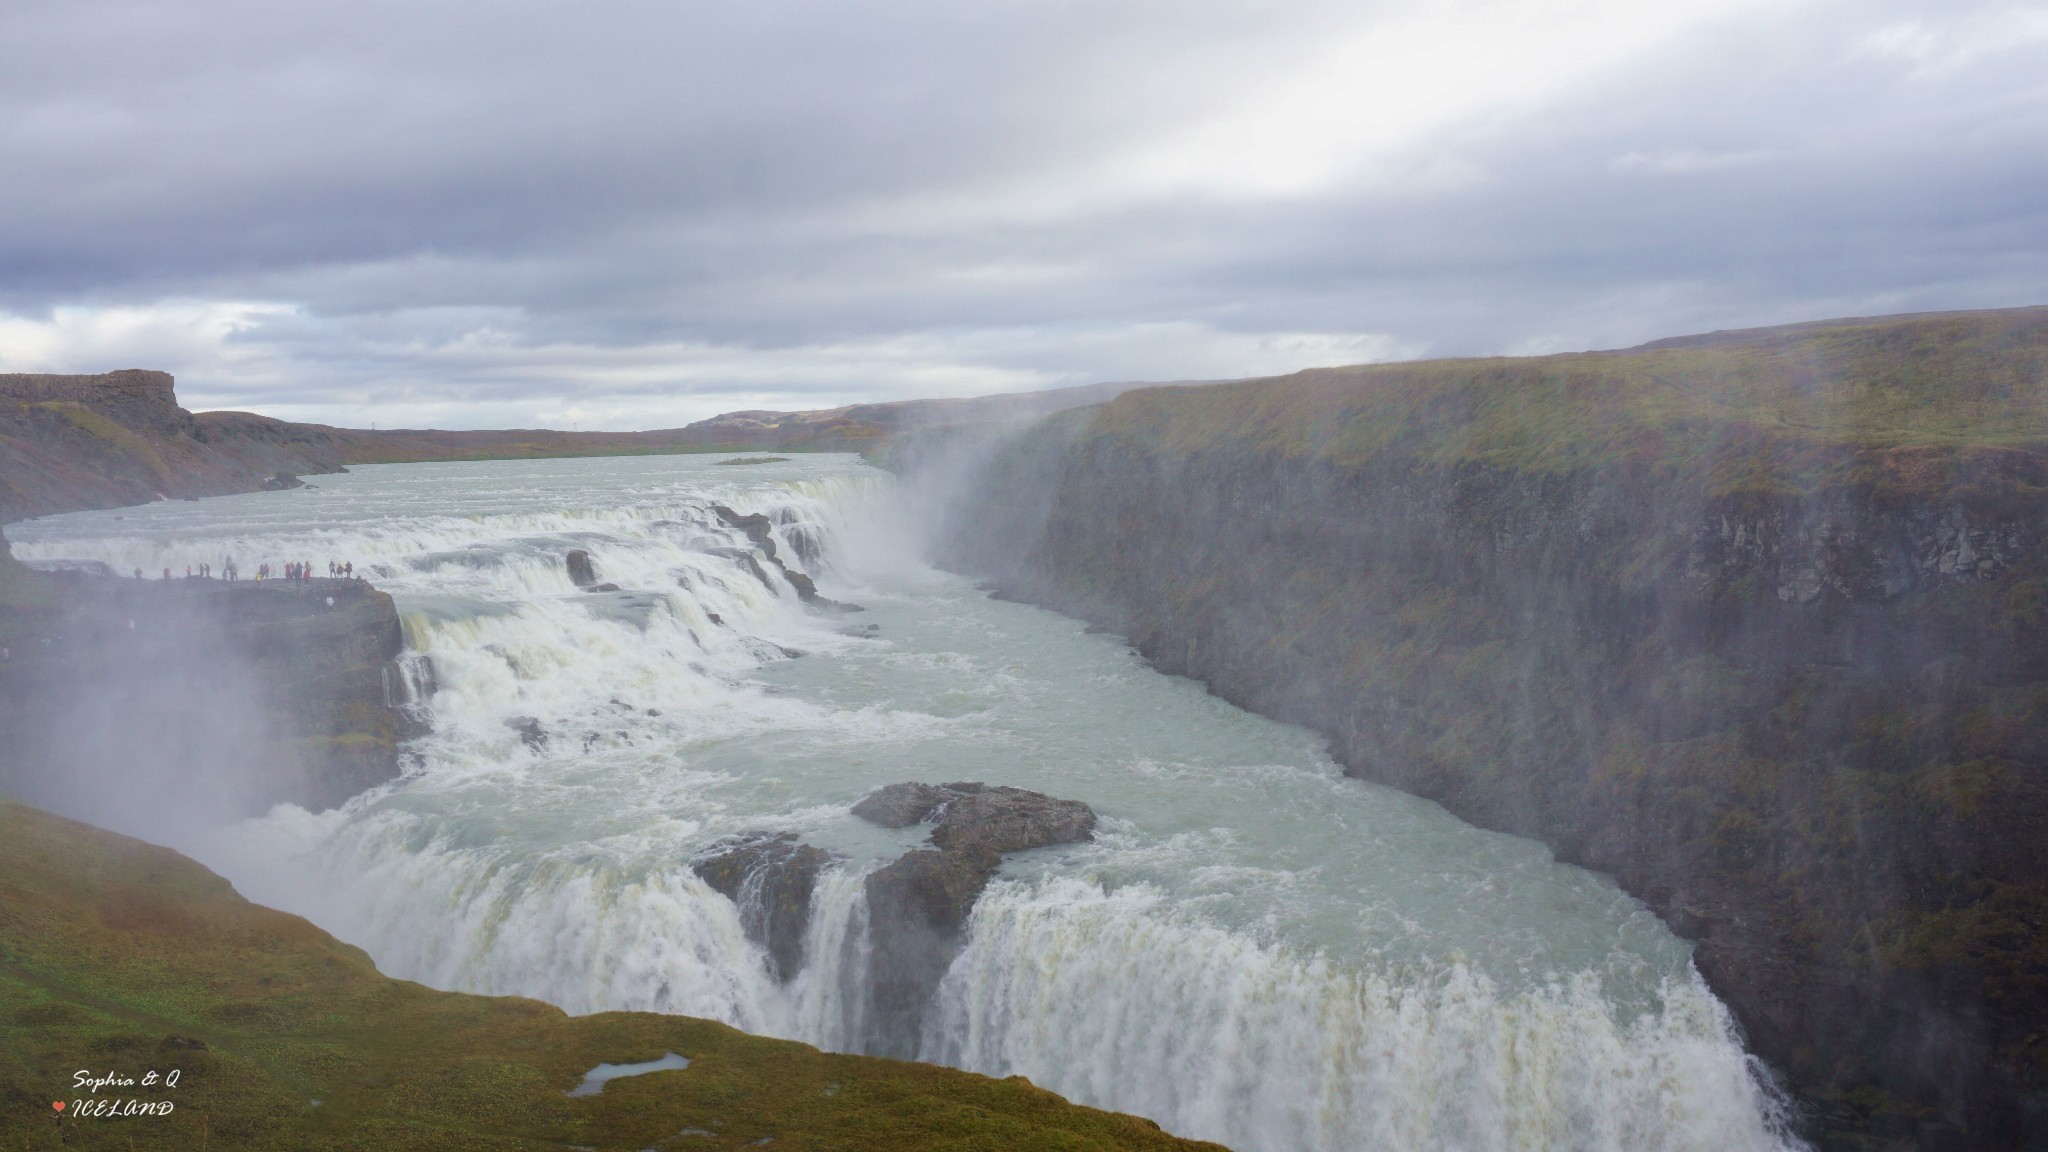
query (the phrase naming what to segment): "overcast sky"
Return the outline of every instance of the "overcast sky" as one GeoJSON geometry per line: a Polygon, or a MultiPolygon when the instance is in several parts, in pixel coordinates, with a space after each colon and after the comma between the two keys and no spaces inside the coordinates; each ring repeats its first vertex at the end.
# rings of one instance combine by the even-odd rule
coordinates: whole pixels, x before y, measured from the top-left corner
{"type": "Polygon", "coordinates": [[[1618,347],[1665,335],[1843,315],[2048,303],[2048,4],[1857,0],[578,0],[349,0],[9,0],[0,7],[0,372],[168,368],[186,404],[356,425],[665,427],[728,410],[1021,390],[1113,379],[1219,378],[1390,358],[1618,347]]]}

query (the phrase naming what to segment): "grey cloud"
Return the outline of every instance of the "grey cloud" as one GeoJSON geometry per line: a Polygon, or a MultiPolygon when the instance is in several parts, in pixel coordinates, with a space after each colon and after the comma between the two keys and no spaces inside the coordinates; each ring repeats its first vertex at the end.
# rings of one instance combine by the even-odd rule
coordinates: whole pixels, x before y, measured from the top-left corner
{"type": "MultiPolygon", "coordinates": [[[[36,1],[0,14],[0,310],[35,323],[71,309],[189,300],[279,303],[181,365],[187,392],[243,406],[340,420],[407,411],[452,424],[523,423],[581,406],[598,423],[666,422],[780,399],[792,406],[1132,376],[1226,375],[1279,369],[1341,351],[1473,353],[1615,345],[1681,331],[1866,311],[2035,303],[2047,298],[2048,40],[2030,37],[2039,5],[1815,2],[1744,7],[1539,98],[1484,107],[1317,187],[1275,196],[1105,181],[1102,174],[1188,125],[1246,102],[1363,19],[1407,20],[1432,4],[1087,3],[715,3],[262,5],[250,3],[79,5],[36,1]]],[[[91,357],[82,335],[46,354],[91,357]]]]}

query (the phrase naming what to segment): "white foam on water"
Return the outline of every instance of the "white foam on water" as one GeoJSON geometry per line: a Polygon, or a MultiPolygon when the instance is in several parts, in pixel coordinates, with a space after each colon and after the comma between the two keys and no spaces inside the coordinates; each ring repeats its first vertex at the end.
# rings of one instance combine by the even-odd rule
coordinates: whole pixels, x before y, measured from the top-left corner
{"type": "Polygon", "coordinates": [[[700,457],[378,466],[317,480],[320,488],[51,518],[10,527],[23,558],[98,560],[122,572],[201,564],[349,560],[397,599],[409,642],[407,682],[438,685],[407,776],[317,816],[289,806],[186,847],[260,901],[299,912],[370,953],[385,972],[449,989],[539,997],[576,1013],[626,1008],[684,1013],[849,1052],[864,1047],[867,949],[862,877],[921,836],[866,827],[846,807],[875,786],[902,780],[986,780],[1088,801],[1102,815],[1095,844],[1015,856],[979,904],[927,1020],[920,1056],[993,1075],[1021,1074],[1076,1101],[1151,1116],[1173,1131],[1253,1152],[1337,1149],[1786,1149],[1775,1098],[1690,964],[1688,947],[1606,879],[1556,862],[1540,844],[1474,829],[1419,799],[1343,778],[1313,735],[1238,711],[1063,617],[988,597],[921,562],[886,477],[845,456],[809,456],[735,476],[700,457]],[[803,969],[777,982],[733,905],[694,874],[690,863],[734,835],[790,831],[837,854],[814,895],[803,969]],[[869,611],[849,616],[811,610],[712,505],[769,515],[782,559],[869,611]],[[563,553],[581,547],[618,593],[585,593],[569,580],[563,553]]]}

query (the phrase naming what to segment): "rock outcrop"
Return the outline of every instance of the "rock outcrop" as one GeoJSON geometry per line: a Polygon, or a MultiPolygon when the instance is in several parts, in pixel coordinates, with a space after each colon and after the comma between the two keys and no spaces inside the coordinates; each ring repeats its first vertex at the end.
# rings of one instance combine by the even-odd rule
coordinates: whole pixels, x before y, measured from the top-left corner
{"type": "Polygon", "coordinates": [[[984,849],[1000,854],[1090,840],[1096,817],[1087,804],[1011,787],[968,782],[935,785],[913,782],[886,786],[853,805],[852,814],[884,828],[903,828],[927,821],[936,823],[930,838],[945,851],[984,849]]]}
{"type": "Polygon", "coordinates": [[[739,910],[747,936],[766,950],[772,976],[786,983],[802,967],[812,899],[819,873],[831,861],[831,855],[813,846],[800,843],[793,832],[746,838],[693,865],[693,870],[715,890],[732,900],[739,910]]]}
{"type": "Polygon", "coordinates": [[[125,827],[147,829],[160,819],[231,819],[285,800],[318,811],[399,774],[398,743],[422,730],[400,660],[403,635],[390,597],[359,581],[134,580],[79,572],[31,572],[9,562],[0,576],[0,789],[42,805],[125,827]]]}
{"type": "Polygon", "coordinates": [[[196,417],[176,404],[173,377],[162,372],[126,370],[94,376],[0,374],[0,521],[81,509],[114,507],[167,498],[206,496],[292,486],[285,478],[341,470],[347,434],[317,426],[290,424],[247,413],[212,413],[196,417]]]}
{"type": "Polygon", "coordinates": [[[1791,1077],[1825,1146],[2003,1148],[2048,1143],[2048,462],[2048,308],[1815,325],[1662,343],[1622,353],[1320,370],[1268,381],[1136,393],[1049,420],[995,452],[948,518],[942,562],[1125,635],[1161,670],[1198,678],[1233,703],[1323,732],[1350,773],[1434,798],[1474,823],[1545,839],[1563,858],[1609,872],[1694,941],[1698,967],[1741,1019],[1753,1048],[1791,1077]]]}
{"type": "Polygon", "coordinates": [[[587,588],[598,584],[598,578],[592,561],[587,551],[582,549],[572,549],[566,555],[566,567],[570,579],[578,588],[587,588]]]}
{"type": "Polygon", "coordinates": [[[884,827],[901,828],[935,820],[931,838],[937,849],[915,849],[868,876],[864,883],[869,917],[870,1033],[873,1052],[909,1058],[916,1053],[926,1010],[940,981],[961,945],[961,930],[983,890],[999,870],[1003,854],[1090,839],[1096,816],[1087,805],[1017,788],[968,783],[937,785],[907,783],[889,786],[863,799],[852,809],[856,815],[884,827]]]}
{"type": "MultiPolygon", "coordinates": [[[[845,611],[861,611],[858,606],[836,602],[820,595],[812,578],[805,573],[790,567],[780,558],[772,520],[760,513],[743,515],[724,505],[714,505],[713,510],[722,523],[743,533],[805,603],[817,607],[845,611]]],[[[765,573],[749,555],[745,560],[752,572],[772,588],[765,573]]]]}

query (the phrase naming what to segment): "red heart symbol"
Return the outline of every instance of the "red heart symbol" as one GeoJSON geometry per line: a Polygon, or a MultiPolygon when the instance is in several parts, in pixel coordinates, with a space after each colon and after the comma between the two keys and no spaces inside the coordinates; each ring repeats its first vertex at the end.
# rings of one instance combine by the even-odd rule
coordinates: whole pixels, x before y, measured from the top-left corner
{"type": "Polygon", "coordinates": [[[55,1101],[52,1105],[56,1111],[61,1112],[65,1109],[66,1105],[63,1101],[55,1101]]]}

